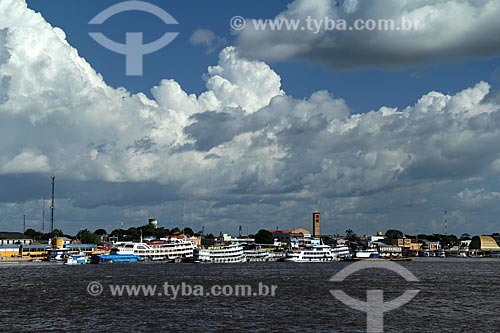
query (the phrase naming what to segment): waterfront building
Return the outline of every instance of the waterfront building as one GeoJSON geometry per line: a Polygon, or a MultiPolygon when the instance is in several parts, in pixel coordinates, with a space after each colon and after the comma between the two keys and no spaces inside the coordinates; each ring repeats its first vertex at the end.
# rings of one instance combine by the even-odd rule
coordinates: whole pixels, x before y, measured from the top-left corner
{"type": "Polygon", "coordinates": [[[390,258],[397,257],[401,257],[402,255],[402,247],[398,246],[384,244],[382,243],[378,243],[377,245],[378,251],[382,257],[392,257],[390,258]]]}
{"type": "Polygon", "coordinates": [[[402,247],[400,248],[405,248],[409,249],[411,247],[411,243],[412,243],[410,238],[401,238],[397,240],[397,246],[402,247]]]}
{"type": "Polygon", "coordinates": [[[32,243],[34,241],[31,239],[26,237],[23,233],[15,232],[0,232],[0,245],[12,245],[19,244],[28,245],[32,243]]]}
{"type": "Polygon", "coordinates": [[[247,236],[241,235],[243,236],[237,236],[237,237],[226,234],[223,234],[222,237],[222,241],[225,242],[238,243],[255,244],[255,238],[247,236]]]}
{"type": "Polygon", "coordinates": [[[1,245],[0,248],[0,261],[2,258],[6,258],[15,256],[19,255],[19,245],[1,245]]]}
{"type": "Polygon", "coordinates": [[[311,238],[311,234],[310,230],[304,228],[300,228],[284,230],[267,230],[272,233],[274,238],[279,242],[286,245],[286,244],[290,244],[292,240],[292,238],[303,239],[309,239],[311,238]]]}
{"type": "Polygon", "coordinates": [[[474,236],[471,240],[469,247],[470,254],[474,256],[496,256],[500,255],[500,247],[496,240],[491,236],[474,236]]]}

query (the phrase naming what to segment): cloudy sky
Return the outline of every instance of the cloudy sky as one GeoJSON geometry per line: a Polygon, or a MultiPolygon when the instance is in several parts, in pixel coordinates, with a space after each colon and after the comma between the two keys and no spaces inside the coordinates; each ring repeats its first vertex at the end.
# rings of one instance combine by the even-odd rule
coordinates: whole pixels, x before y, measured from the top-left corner
{"type": "Polygon", "coordinates": [[[150,14],[137,11],[118,14],[99,26],[87,24],[94,16],[117,1],[85,0],[0,0],[0,230],[21,231],[23,214],[27,215],[27,226],[40,230],[42,198],[50,196],[50,175],[56,175],[56,227],[73,234],[82,228],[110,230],[144,224],[150,216],[167,228],[183,225],[212,232],[237,233],[240,225],[251,233],[261,228],[310,227],[312,210],[318,209],[322,214],[323,233],[342,233],[349,227],[361,234],[396,228],[408,233],[443,233],[444,210],[448,210],[449,232],[474,234],[500,232],[500,95],[498,91],[500,76],[500,2],[483,0],[291,1],[269,1],[257,7],[246,1],[148,1],[166,10],[179,24],[169,25],[150,14]],[[404,17],[420,24],[418,29],[401,31],[367,30],[362,31],[257,29],[250,19],[315,20],[400,19],[404,17]],[[144,56],[143,76],[126,76],[125,56],[107,50],[91,38],[89,32],[100,32],[122,44],[127,32],[143,32],[145,42],[151,42],[168,32],[179,32],[178,38],[160,51],[144,56]],[[233,16],[246,17],[247,25],[241,30],[230,29],[233,16]]]}

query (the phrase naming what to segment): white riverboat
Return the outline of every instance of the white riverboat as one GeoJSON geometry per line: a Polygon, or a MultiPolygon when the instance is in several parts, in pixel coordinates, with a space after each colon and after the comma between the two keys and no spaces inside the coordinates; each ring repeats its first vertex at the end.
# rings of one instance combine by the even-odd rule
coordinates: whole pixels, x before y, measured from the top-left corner
{"type": "Polygon", "coordinates": [[[332,246],[331,250],[337,258],[341,259],[348,258],[350,255],[350,250],[348,246],[344,245],[343,245],[332,246]]]}
{"type": "Polygon", "coordinates": [[[194,259],[196,262],[213,263],[236,263],[245,261],[245,257],[243,251],[243,247],[239,245],[235,244],[227,245],[216,246],[205,249],[196,249],[194,253],[194,259]]]}
{"type": "Polygon", "coordinates": [[[380,252],[379,254],[378,250],[371,248],[364,250],[359,250],[355,252],[354,257],[355,258],[365,259],[370,258],[379,258],[380,256],[380,252]]]}
{"type": "Polygon", "coordinates": [[[291,262],[323,262],[336,261],[340,259],[335,253],[330,246],[323,245],[319,245],[313,247],[300,250],[288,251],[285,256],[284,261],[291,262]]]}
{"type": "Polygon", "coordinates": [[[243,252],[245,257],[245,261],[248,262],[261,262],[276,261],[277,257],[274,256],[272,251],[263,249],[255,249],[251,250],[244,250],[243,252]]]}
{"type": "Polygon", "coordinates": [[[196,247],[194,243],[188,240],[175,238],[163,238],[158,241],[142,242],[126,242],[115,244],[114,250],[116,254],[133,254],[148,260],[161,261],[159,260],[176,262],[179,261],[192,259],[194,251],[196,247]]]}

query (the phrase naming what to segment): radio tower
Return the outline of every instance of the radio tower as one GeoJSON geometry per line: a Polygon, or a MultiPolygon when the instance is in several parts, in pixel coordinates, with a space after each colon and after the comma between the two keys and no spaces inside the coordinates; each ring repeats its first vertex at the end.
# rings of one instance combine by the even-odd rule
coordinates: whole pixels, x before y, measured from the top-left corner
{"type": "Polygon", "coordinates": [[[45,198],[43,198],[42,201],[42,221],[41,232],[44,233],[45,233],[45,198]]]}
{"type": "Polygon", "coordinates": [[[54,230],[54,218],[55,200],[55,178],[53,175],[51,178],[51,204],[50,208],[51,212],[51,219],[50,232],[52,233],[54,230]]]}
{"type": "Polygon", "coordinates": [[[448,228],[447,214],[447,210],[445,210],[444,213],[444,228],[445,236],[447,236],[448,228]]]}

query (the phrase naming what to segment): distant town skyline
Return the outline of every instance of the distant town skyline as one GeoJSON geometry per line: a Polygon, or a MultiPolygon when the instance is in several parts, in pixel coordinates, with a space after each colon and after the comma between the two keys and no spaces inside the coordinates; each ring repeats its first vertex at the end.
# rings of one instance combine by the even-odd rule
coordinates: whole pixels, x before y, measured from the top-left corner
{"type": "Polygon", "coordinates": [[[371,234],[395,228],[409,234],[445,233],[445,209],[449,235],[500,233],[500,145],[500,62],[499,23],[500,3],[450,0],[414,3],[394,1],[269,1],[258,6],[242,1],[145,1],[169,13],[179,24],[168,25],[149,13],[133,11],[120,13],[98,26],[88,24],[101,10],[124,1],[29,0],[1,0],[0,9],[0,83],[0,231],[22,231],[25,216],[26,228],[42,229],[42,198],[46,198],[45,230],[49,227],[51,176],[56,176],[55,228],[73,235],[81,229],[115,229],[141,225],[154,216],[160,225],[169,228],[186,226],[216,234],[220,231],[237,234],[240,224],[244,230],[310,228],[312,211],[321,211],[321,229],[324,234],[342,234],[351,227],[357,234],[371,234]],[[274,29],[258,30],[251,19],[308,20],[344,19],[348,21],[390,19],[397,21],[403,18],[422,23],[418,30],[340,30],[274,29]],[[105,49],[89,35],[98,31],[118,43],[125,43],[126,33],[142,33],[147,44],[169,32],[180,33],[172,42],[157,52],[143,56],[143,76],[126,76],[124,55],[105,49]],[[243,19],[245,26],[234,26],[235,20],[243,19]]]}

